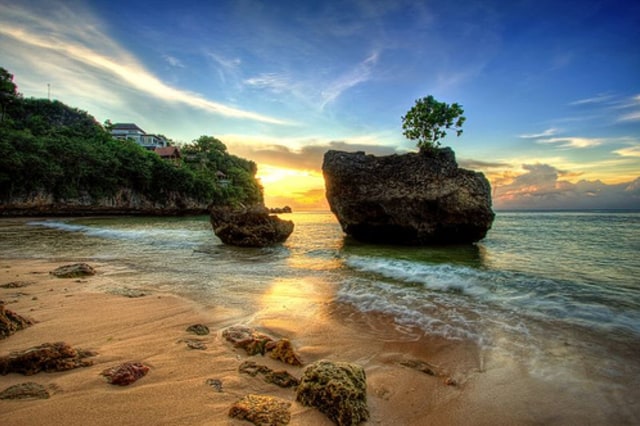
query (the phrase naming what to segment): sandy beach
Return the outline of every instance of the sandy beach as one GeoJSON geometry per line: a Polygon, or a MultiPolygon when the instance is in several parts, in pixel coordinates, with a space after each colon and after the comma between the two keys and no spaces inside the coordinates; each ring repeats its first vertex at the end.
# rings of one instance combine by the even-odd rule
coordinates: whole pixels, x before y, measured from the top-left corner
{"type": "Polygon", "coordinates": [[[367,424],[391,425],[458,424],[563,424],[575,420],[593,424],[605,423],[606,419],[575,409],[554,390],[510,368],[492,368],[485,365],[484,357],[473,345],[424,337],[417,333],[414,340],[397,340],[388,318],[354,313],[344,308],[319,321],[306,311],[294,309],[298,302],[324,304],[323,296],[301,286],[295,293],[282,288],[248,318],[231,310],[201,304],[167,293],[152,291],[141,297],[130,298],[118,293],[117,289],[126,288],[126,283],[115,280],[108,273],[113,264],[90,263],[98,272],[94,276],[78,279],[60,279],[48,273],[64,263],[39,260],[3,259],[0,263],[0,285],[18,281],[28,285],[17,288],[0,288],[0,298],[10,310],[34,320],[36,324],[0,341],[0,356],[48,342],[64,341],[72,346],[97,352],[92,366],[54,373],[39,373],[29,377],[13,373],[0,377],[0,391],[18,383],[35,382],[48,388],[52,394],[48,400],[0,400],[0,421],[6,425],[85,424],[240,425],[249,423],[228,417],[228,410],[234,402],[249,393],[277,396],[291,402],[291,425],[332,425],[331,421],[316,409],[304,407],[295,401],[295,390],[281,388],[238,372],[239,365],[247,358],[276,370],[285,369],[299,379],[305,367],[293,367],[263,356],[250,357],[222,338],[222,331],[233,325],[247,325],[275,337],[288,337],[305,364],[322,359],[353,362],[363,366],[366,372],[368,401],[371,417],[367,424]],[[148,374],[129,386],[112,386],[99,374],[105,369],[127,361],[142,362],[151,367],[148,374]],[[436,368],[435,376],[405,366],[407,361],[423,361],[436,368]],[[188,325],[206,324],[212,332],[208,336],[197,336],[186,331],[188,325]],[[189,349],[187,339],[194,339],[207,345],[205,350],[189,349]],[[220,380],[221,392],[206,383],[208,379],[220,380]],[[544,413],[535,408],[540,404],[545,407],[544,413]]]}
{"type": "MultiPolygon", "coordinates": [[[[36,382],[52,390],[52,397],[42,400],[0,400],[2,424],[21,425],[68,424],[152,424],[175,425],[194,424],[211,425],[248,423],[227,417],[228,410],[234,402],[249,393],[277,396],[291,401],[292,425],[331,425],[331,421],[316,410],[296,404],[294,392],[239,373],[238,367],[242,361],[249,358],[275,369],[285,369],[299,378],[303,368],[288,366],[267,357],[248,357],[242,350],[236,349],[221,337],[222,330],[234,324],[250,322],[250,318],[236,318],[233,312],[202,306],[171,294],[155,293],[133,298],[96,290],[100,288],[114,288],[114,283],[104,274],[106,265],[95,264],[98,275],[79,279],[61,279],[48,274],[61,263],[29,260],[1,262],[0,285],[17,281],[28,283],[25,287],[0,289],[0,297],[9,309],[33,320],[36,324],[0,341],[0,356],[47,342],[64,341],[72,346],[97,352],[92,366],[58,373],[41,373],[31,376],[12,374],[0,377],[0,390],[19,383],[36,382]],[[142,362],[152,367],[147,375],[127,387],[110,385],[100,374],[105,369],[126,361],[142,362]],[[211,329],[211,335],[196,336],[185,331],[188,325],[203,323],[211,329]],[[185,339],[196,339],[206,344],[206,350],[194,350],[187,347],[185,339]],[[222,384],[222,393],[206,384],[206,379],[218,379],[222,384]]],[[[442,377],[432,377],[398,365],[393,359],[407,355],[401,344],[391,347],[383,341],[359,341],[354,334],[334,324],[327,328],[301,330],[299,323],[276,318],[273,313],[262,312],[261,324],[247,324],[275,336],[284,335],[290,338],[305,362],[324,358],[359,362],[364,365],[368,376],[368,397],[372,424],[421,424],[435,403],[455,402],[461,387],[444,385],[442,377]],[[384,362],[367,360],[367,356],[375,358],[382,352],[386,353],[384,362]]]]}

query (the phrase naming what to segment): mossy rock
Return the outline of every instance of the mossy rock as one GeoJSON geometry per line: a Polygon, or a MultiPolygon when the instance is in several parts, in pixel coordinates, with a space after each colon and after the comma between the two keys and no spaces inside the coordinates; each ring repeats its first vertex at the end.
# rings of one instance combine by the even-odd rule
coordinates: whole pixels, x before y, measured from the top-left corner
{"type": "Polygon", "coordinates": [[[367,404],[366,385],[366,375],[364,370],[360,365],[342,362],[323,361],[310,364],[305,370],[296,392],[296,400],[303,405],[315,407],[330,418],[333,422],[340,426],[355,426],[369,419],[369,412],[367,404]]]}

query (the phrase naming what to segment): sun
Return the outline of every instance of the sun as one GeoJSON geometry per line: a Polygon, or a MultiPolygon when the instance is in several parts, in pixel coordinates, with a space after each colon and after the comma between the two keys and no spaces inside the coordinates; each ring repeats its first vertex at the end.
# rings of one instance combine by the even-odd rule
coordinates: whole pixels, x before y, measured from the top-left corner
{"type": "Polygon", "coordinates": [[[258,172],[256,176],[264,186],[265,204],[274,207],[286,204],[293,207],[298,206],[311,206],[319,203],[323,205],[324,193],[324,179],[320,172],[309,170],[302,170],[273,166],[264,164],[260,164],[258,168],[258,172]]]}

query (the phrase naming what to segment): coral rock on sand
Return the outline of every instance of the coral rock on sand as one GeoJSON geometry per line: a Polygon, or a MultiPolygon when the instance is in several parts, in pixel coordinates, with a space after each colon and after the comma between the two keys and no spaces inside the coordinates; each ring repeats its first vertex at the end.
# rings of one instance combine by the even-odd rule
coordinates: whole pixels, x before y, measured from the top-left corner
{"type": "Polygon", "coordinates": [[[49,391],[43,386],[37,383],[32,382],[28,382],[11,386],[0,392],[0,400],[31,399],[48,399],[50,395],[49,391]]]}
{"type": "Polygon", "coordinates": [[[315,407],[330,418],[333,422],[340,426],[351,426],[360,424],[369,418],[366,390],[366,376],[363,368],[355,364],[341,362],[319,361],[310,365],[306,368],[296,391],[296,400],[303,405],[315,407]]]}
{"type": "Polygon", "coordinates": [[[208,335],[210,332],[209,328],[205,325],[201,324],[195,324],[190,326],[185,330],[188,332],[193,333],[197,335],[208,335]]]}
{"type": "Polygon", "coordinates": [[[291,343],[287,338],[282,338],[276,342],[267,344],[267,351],[270,351],[269,356],[272,358],[293,366],[302,366],[303,364],[300,358],[294,351],[291,343]]]}
{"type": "Polygon", "coordinates": [[[95,269],[89,265],[85,263],[77,263],[75,264],[65,265],[57,268],[49,273],[59,278],[76,278],[95,275],[96,273],[95,269]]]}
{"type": "Polygon", "coordinates": [[[33,325],[33,321],[23,317],[20,315],[8,309],[6,309],[4,305],[0,303],[0,340],[8,337],[18,331],[26,328],[33,325]]]}
{"type": "Polygon", "coordinates": [[[13,352],[9,355],[4,357],[0,357],[0,374],[5,375],[13,372],[28,375],[32,375],[41,371],[50,372],[70,370],[79,367],[85,367],[94,364],[89,360],[85,360],[85,358],[96,355],[96,353],[74,348],[63,342],[47,343],[18,352],[13,352]]]}
{"type": "Polygon", "coordinates": [[[274,397],[262,395],[249,394],[233,404],[229,411],[229,416],[235,418],[242,420],[246,420],[260,426],[279,426],[288,424],[291,416],[289,410],[291,403],[282,399],[274,397]]]}
{"type": "Polygon", "coordinates": [[[254,377],[261,373],[265,382],[274,384],[284,388],[294,387],[299,384],[299,380],[286,371],[285,370],[275,371],[264,365],[260,365],[252,361],[244,361],[239,367],[239,372],[247,374],[254,377]]]}
{"type": "Polygon", "coordinates": [[[149,370],[149,367],[141,363],[135,362],[128,362],[112,367],[103,371],[101,374],[107,378],[108,382],[114,385],[126,386],[136,381],[147,374],[149,370]]]}

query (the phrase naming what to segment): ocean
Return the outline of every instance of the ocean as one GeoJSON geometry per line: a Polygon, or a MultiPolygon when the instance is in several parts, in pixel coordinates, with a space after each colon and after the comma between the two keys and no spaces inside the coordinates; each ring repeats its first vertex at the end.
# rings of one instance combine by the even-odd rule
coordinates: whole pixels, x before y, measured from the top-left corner
{"type": "Polygon", "coordinates": [[[280,216],[295,221],[295,231],[283,246],[257,249],[224,246],[213,234],[207,217],[162,218],[150,217],[53,218],[20,220],[0,219],[0,259],[6,263],[14,257],[63,261],[79,259],[113,265],[108,271],[114,281],[138,289],[176,293],[207,306],[224,306],[246,317],[266,307],[275,315],[335,315],[346,308],[365,318],[388,318],[395,335],[386,337],[371,320],[371,338],[415,340],[421,334],[440,337],[452,342],[472,342],[482,354],[482,363],[515,362],[533,377],[579,387],[589,386],[620,396],[630,419],[640,418],[637,397],[640,381],[640,211],[504,212],[497,212],[495,223],[485,239],[474,245],[431,247],[404,247],[361,244],[345,236],[330,212],[302,212],[280,216]]]}

